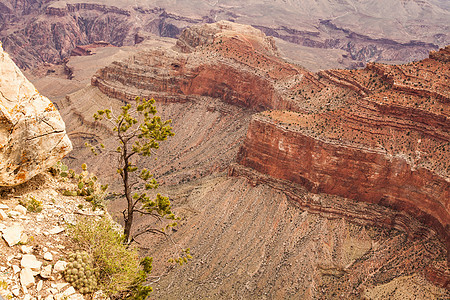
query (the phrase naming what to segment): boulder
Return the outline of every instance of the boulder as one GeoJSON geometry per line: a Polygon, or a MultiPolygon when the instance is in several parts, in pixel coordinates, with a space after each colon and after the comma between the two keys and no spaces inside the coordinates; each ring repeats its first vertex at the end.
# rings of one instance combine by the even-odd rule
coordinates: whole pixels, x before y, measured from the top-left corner
{"type": "Polygon", "coordinates": [[[10,247],[11,247],[17,244],[21,239],[22,234],[24,229],[23,226],[19,225],[13,225],[15,226],[7,227],[7,228],[3,230],[3,238],[7,243],[10,247]]]}
{"type": "Polygon", "coordinates": [[[46,278],[46,279],[50,278],[52,271],[52,265],[48,265],[44,267],[43,266],[40,272],[40,274],[42,278],[46,278]]]}
{"type": "Polygon", "coordinates": [[[67,262],[65,261],[57,261],[54,266],[54,270],[52,270],[56,273],[63,272],[65,271],[67,266],[67,262]]]}
{"type": "Polygon", "coordinates": [[[24,268],[20,273],[20,282],[23,288],[28,288],[33,285],[35,284],[34,272],[30,269],[28,268],[24,268]]]}
{"type": "Polygon", "coordinates": [[[24,254],[31,254],[33,251],[33,247],[31,246],[22,245],[21,248],[21,252],[24,254]]]}
{"type": "Polygon", "coordinates": [[[52,253],[48,252],[45,252],[43,258],[48,261],[52,261],[53,260],[53,256],[52,253]]]}
{"type": "Polygon", "coordinates": [[[24,254],[21,260],[21,267],[31,269],[31,270],[39,272],[41,268],[42,264],[42,262],[38,261],[36,257],[34,255],[30,254],[26,254],[25,256],[24,254]]]}
{"type": "Polygon", "coordinates": [[[73,149],[65,130],[65,125],[59,113],[51,101],[40,94],[33,85],[29,82],[3,49],[0,43],[0,186],[13,186],[24,182],[53,165],[73,149]]]}
{"type": "Polygon", "coordinates": [[[21,205],[17,205],[14,209],[16,211],[24,215],[28,214],[27,213],[27,208],[25,208],[25,207],[21,205]]]}

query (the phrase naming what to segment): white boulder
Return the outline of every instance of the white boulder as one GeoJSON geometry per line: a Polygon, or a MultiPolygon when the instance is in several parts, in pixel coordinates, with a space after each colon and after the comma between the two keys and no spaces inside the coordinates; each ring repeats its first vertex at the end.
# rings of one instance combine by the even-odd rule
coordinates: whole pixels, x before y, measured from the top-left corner
{"type": "Polygon", "coordinates": [[[3,230],[3,238],[7,243],[10,247],[11,247],[17,244],[21,239],[22,234],[24,230],[23,226],[19,225],[13,225],[15,226],[8,227],[3,230]]]}
{"type": "Polygon", "coordinates": [[[51,277],[52,270],[52,266],[50,265],[46,265],[48,266],[43,267],[40,272],[41,277],[45,278],[47,279],[51,277]]]}
{"type": "Polygon", "coordinates": [[[68,263],[65,261],[60,260],[55,263],[53,271],[56,273],[64,272],[66,270],[67,266],[68,263]]]}
{"type": "Polygon", "coordinates": [[[34,255],[30,254],[26,254],[25,256],[24,254],[21,260],[21,267],[24,268],[28,268],[34,271],[39,272],[42,265],[42,262],[38,261],[36,257],[34,255]]]}
{"type": "Polygon", "coordinates": [[[21,270],[20,275],[20,282],[22,286],[24,289],[25,290],[35,284],[34,272],[30,269],[29,268],[25,268],[21,270]]]}

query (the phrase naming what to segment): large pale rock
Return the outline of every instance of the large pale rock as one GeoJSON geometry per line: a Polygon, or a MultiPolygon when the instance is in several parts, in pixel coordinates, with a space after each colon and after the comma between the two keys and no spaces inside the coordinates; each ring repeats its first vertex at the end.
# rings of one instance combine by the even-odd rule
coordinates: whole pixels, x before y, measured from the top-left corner
{"type": "Polygon", "coordinates": [[[72,145],[65,131],[65,125],[59,113],[50,100],[40,94],[35,88],[25,77],[3,49],[0,43],[0,186],[12,186],[25,182],[54,164],[72,150],[72,145]]]}
{"type": "Polygon", "coordinates": [[[14,209],[16,211],[24,215],[28,214],[27,213],[27,208],[25,208],[25,207],[21,205],[17,205],[14,209]]]}
{"type": "Polygon", "coordinates": [[[19,225],[13,225],[15,226],[7,227],[7,228],[3,230],[3,238],[7,243],[10,247],[11,247],[17,244],[21,239],[22,234],[24,230],[23,226],[19,225]]]}
{"type": "Polygon", "coordinates": [[[33,247],[31,246],[22,245],[21,248],[22,253],[25,254],[31,254],[33,251],[33,247]]]}
{"type": "Polygon", "coordinates": [[[53,260],[53,256],[52,253],[48,252],[45,252],[43,258],[48,261],[52,261],[53,260]]]}
{"type": "Polygon", "coordinates": [[[25,256],[24,254],[21,260],[21,267],[31,269],[31,270],[39,272],[41,268],[42,264],[42,262],[38,261],[36,257],[34,255],[30,254],[26,254],[25,256]]]}
{"type": "Polygon", "coordinates": [[[34,273],[31,269],[27,268],[24,268],[20,273],[20,282],[23,288],[28,288],[33,285],[35,284],[34,273]]]}
{"type": "Polygon", "coordinates": [[[50,278],[52,271],[52,265],[48,265],[44,267],[43,266],[40,272],[41,277],[45,278],[47,278],[45,279],[50,278]]]}
{"type": "Polygon", "coordinates": [[[60,272],[64,272],[66,270],[67,266],[68,263],[65,261],[57,261],[54,266],[54,272],[56,273],[60,272]]]}

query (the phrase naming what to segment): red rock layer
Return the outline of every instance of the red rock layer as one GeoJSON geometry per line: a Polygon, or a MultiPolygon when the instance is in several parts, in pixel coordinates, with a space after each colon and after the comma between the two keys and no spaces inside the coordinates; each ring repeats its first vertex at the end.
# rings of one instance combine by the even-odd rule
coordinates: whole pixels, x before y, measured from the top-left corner
{"type": "Polygon", "coordinates": [[[93,43],[88,45],[79,45],[75,47],[76,48],[71,51],[71,56],[85,56],[92,55],[96,48],[100,48],[112,46],[112,45],[106,42],[101,41],[97,41],[93,43]]]}
{"type": "Polygon", "coordinates": [[[446,180],[423,168],[414,170],[405,160],[399,157],[389,157],[382,151],[376,151],[372,149],[339,144],[306,135],[293,129],[286,129],[285,124],[278,124],[264,116],[257,116],[251,122],[246,140],[238,155],[238,163],[273,177],[301,184],[312,192],[333,194],[356,200],[379,204],[401,211],[406,211],[434,228],[450,242],[450,216],[448,212],[450,195],[450,186],[446,180]]]}
{"type": "Polygon", "coordinates": [[[151,95],[156,98],[167,99],[185,99],[192,95],[219,98],[227,103],[251,108],[258,111],[274,108],[279,109],[300,109],[295,100],[285,96],[286,90],[285,86],[296,85],[303,77],[312,82],[317,81],[311,74],[300,67],[291,65],[279,58],[272,40],[268,38],[258,30],[251,27],[225,22],[197,27],[185,31],[177,44],[177,48],[184,53],[169,50],[165,51],[156,50],[141,53],[122,63],[117,62],[100,70],[91,80],[91,84],[98,87],[105,94],[126,101],[133,99],[139,95],[151,95]]]}
{"type": "MultiPolygon", "coordinates": [[[[249,127],[246,140],[238,155],[238,163],[273,177],[301,184],[312,192],[339,195],[350,199],[383,205],[410,214],[436,230],[450,249],[450,131],[449,82],[450,69],[447,61],[448,47],[422,61],[400,66],[370,65],[365,70],[351,71],[338,70],[324,71],[318,74],[328,91],[330,85],[353,91],[354,98],[347,97],[341,101],[340,107],[312,106],[314,113],[308,114],[285,111],[275,111],[265,112],[254,117],[249,127]]],[[[307,82],[299,85],[299,92],[307,99],[313,99],[321,92],[316,89],[315,96],[305,90],[309,87],[307,82]]],[[[329,95],[332,104],[334,95],[329,95]]]]}
{"type": "Polygon", "coordinates": [[[238,163],[276,178],[304,185],[309,191],[338,195],[355,200],[384,205],[416,217],[439,232],[450,248],[449,186],[450,108],[448,104],[449,67],[445,58],[447,49],[423,61],[399,66],[372,64],[362,70],[329,70],[313,74],[280,59],[272,40],[253,28],[227,22],[194,27],[184,32],[177,44],[178,51],[150,51],[136,55],[126,62],[113,64],[100,70],[92,79],[92,84],[107,95],[127,101],[139,96],[154,97],[164,102],[185,102],[199,96],[208,96],[220,99],[229,104],[247,107],[257,111],[276,109],[255,117],[250,125],[247,138],[238,156],[238,163]]]}

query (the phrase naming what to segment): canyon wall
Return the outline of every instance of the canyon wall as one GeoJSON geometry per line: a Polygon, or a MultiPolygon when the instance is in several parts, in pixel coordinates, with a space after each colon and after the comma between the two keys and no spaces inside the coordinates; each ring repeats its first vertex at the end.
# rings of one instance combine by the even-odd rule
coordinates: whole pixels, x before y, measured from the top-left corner
{"type": "MultiPolygon", "coordinates": [[[[251,27],[227,22],[219,22],[185,29],[174,47],[152,48],[101,69],[92,77],[91,86],[69,96],[63,102],[63,113],[72,120],[68,125],[75,144],[69,163],[76,163],[82,159],[96,167],[99,174],[112,177],[110,164],[113,160],[104,153],[100,154],[101,164],[86,157],[88,151],[82,146],[85,141],[110,143],[107,129],[93,126],[91,115],[99,108],[111,107],[116,109],[136,96],[155,97],[162,118],[172,118],[176,136],[161,145],[157,161],[142,159],[139,164],[149,164],[164,188],[182,189],[180,198],[185,197],[184,187],[193,188],[193,207],[205,207],[197,203],[197,187],[210,178],[230,181],[225,193],[236,191],[242,195],[231,200],[246,208],[235,215],[238,219],[243,212],[253,212],[265,224],[267,218],[259,214],[261,206],[277,210],[283,205],[278,194],[286,199],[287,211],[307,215],[310,211],[316,219],[349,221],[380,232],[401,236],[417,250],[429,256],[427,242],[433,239],[440,250],[433,252],[433,263],[420,259],[409,260],[412,252],[388,249],[390,259],[380,260],[375,242],[370,249],[373,260],[367,261],[365,256],[354,265],[327,266],[346,278],[358,267],[364,275],[354,279],[358,286],[365,278],[373,277],[374,264],[383,278],[378,282],[387,283],[385,268],[391,268],[397,272],[420,273],[442,286],[448,286],[450,275],[445,263],[446,250],[442,243],[448,245],[449,199],[449,106],[439,95],[448,96],[448,66],[444,49],[423,61],[402,65],[370,64],[362,70],[331,70],[313,73],[280,58],[272,39],[251,27]],[[249,196],[247,191],[266,189],[278,195],[268,199],[265,193],[249,196]],[[237,188],[231,182],[241,182],[245,188],[237,188]],[[398,85],[408,86],[407,90],[397,89],[398,85]],[[392,263],[392,257],[401,263],[392,263]],[[222,172],[228,169],[228,177],[222,172]]],[[[237,235],[229,239],[213,238],[208,233],[218,221],[201,217],[206,233],[201,237],[210,236],[215,249],[219,239],[227,245],[247,234],[235,229],[244,227],[229,218],[229,201],[214,195],[217,187],[215,181],[207,194],[209,204],[225,207],[223,227],[237,235]]],[[[290,238],[297,233],[299,242],[291,247],[299,250],[307,233],[293,229],[287,231],[290,238]]],[[[318,230],[311,239],[321,238],[324,231],[311,221],[311,226],[318,230]]],[[[254,236],[272,240],[272,234],[265,232],[251,235],[252,244],[254,236]]],[[[275,215],[280,221],[300,226],[298,221],[275,215]]],[[[198,223],[193,221],[189,232],[198,238],[198,223]]],[[[318,263],[299,259],[299,264],[316,268],[318,263]]],[[[292,267],[293,273],[284,276],[290,280],[299,274],[297,267],[292,267]]],[[[181,211],[201,216],[197,210],[190,207],[181,211]]],[[[341,240],[337,238],[324,243],[324,249],[341,240]]],[[[313,247],[305,251],[305,260],[309,259],[313,247]]],[[[283,238],[273,243],[280,245],[289,239],[283,238]]],[[[255,282],[255,278],[249,278],[242,282],[255,282]]],[[[215,259],[212,264],[223,270],[215,259]]],[[[239,264],[230,262],[230,270],[239,264]]],[[[252,259],[261,260],[250,251],[252,259]]],[[[205,279],[213,278],[208,270],[205,279]]],[[[275,267],[269,271],[279,275],[275,267]]],[[[324,260],[320,253],[318,261],[324,260]]]]}
{"type": "Polygon", "coordinates": [[[352,99],[346,99],[347,103],[336,109],[321,109],[309,114],[289,111],[268,111],[254,116],[250,124],[246,139],[238,155],[237,163],[273,177],[300,184],[311,192],[337,195],[358,201],[373,203],[408,213],[437,231],[450,251],[450,126],[450,109],[448,99],[450,69],[447,61],[448,47],[422,61],[402,66],[370,65],[365,70],[355,71],[332,70],[319,73],[323,81],[355,92],[358,96],[352,99]],[[398,81],[405,87],[400,90],[398,81]]]}
{"type": "Polygon", "coordinates": [[[391,208],[395,210],[408,212],[426,224],[434,228],[449,242],[450,238],[450,216],[449,212],[450,186],[447,180],[423,168],[414,169],[401,157],[390,157],[383,152],[367,148],[346,146],[312,137],[292,129],[286,129],[285,124],[278,124],[267,117],[259,116],[253,118],[245,142],[238,155],[238,163],[273,177],[300,184],[312,192],[338,195],[359,201],[374,203],[391,208]]]}
{"type": "MultiPolygon", "coordinates": [[[[153,97],[164,103],[177,103],[196,102],[203,96],[219,99],[225,103],[261,112],[253,117],[244,143],[237,157],[239,164],[275,178],[303,185],[311,192],[331,194],[388,207],[396,211],[406,212],[435,229],[449,246],[449,174],[450,110],[447,99],[449,67],[445,58],[446,48],[422,61],[403,65],[370,64],[363,70],[327,70],[315,74],[281,60],[272,40],[253,28],[228,22],[220,22],[215,24],[196,26],[184,31],[174,49],[146,51],[101,69],[92,79],[91,84],[106,95],[125,101],[131,101],[137,96],[153,97]]],[[[394,213],[389,221],[380,221],[380,225],[396,222],[394,213]]]]}
{"type": "Polygon", "coordinates": [[[137,96],[154,97],[163,102],[174,101],[180,102],[187,101],[193,96],[206,96],[220,99],[226,103],[245,107],[260,111],[273,108],[282,109],[295,109],[295,102],[283,96],[284,89],[277,87],[276,82],[279,78],[291,78],[294,82],[303,76],[310,76],[309,72],[300,67],[292,66],[279,58],[272,39],[266,37],[260,31],[248,26],[224,22],[219,22],[214,24],[195,27],[185,31],[177,43],[177,49],[145,51],[133,56],[125,62],[116,62],[99,70],[92,78],[91,85],[98,87],[104,94],[126,101],[132,100],[137,96]],[[198,32],[202,32],[205,38],[199,36],[198,32]],[[255,48],[261,48],[255,53],[255,48]]]}
{"type": "Polygon", "coordinates": [[[307,50],[309,54],[317,48],[325,55],[316,55],[317,59],[334,61],[333,65],[350,67],[361,66],[370,61],[409,61],[423,59],[431,50],[435,50],[449,42],[447,19],[448,11],[438,7],[439,3],[429,0],[427,6],[434,9],[427,9],[421,4],[414,1],[391,1],[383,5],[397,9],[398,15],[380,14],[378,9],[368,8],[368,4],[357,1],[351,4],[329,0],[312,7],[308,2],[289,3],[252,0],[245,6],[237,6],[226,1],[213,4],[188,1],[177,1],[176,5],[170,2],[138,1],[132,5],[120,2],[114,3],[100,0],[92,2],[41,0],[25,0],[10,2],[2,0],[0,4],[0,39],[17,64],[24,69],[33,68],[43,63],[62,63],[76,46],[84,45],[103,40],[116,46],[131,45],[141,42],[146,34],[175,38],[180,36],[184,29],[195,24],[208,23],[224,20],[251,25],[274,37],[286,42],[286,54],[302,61],[302,56],[294,53],[307,50]],[[411,4],[422,18],[418,18],[408,13],[411,4]],[[346,12],[336,20],[336,11],[346,12]],[[272,22],[268,24],[266,15],[269,11],[272,22]],[[346,13],[353,10],[358,7],[353,13],[346,13]],[[297,8],[293,12],[292,5],[297,8]]]}

